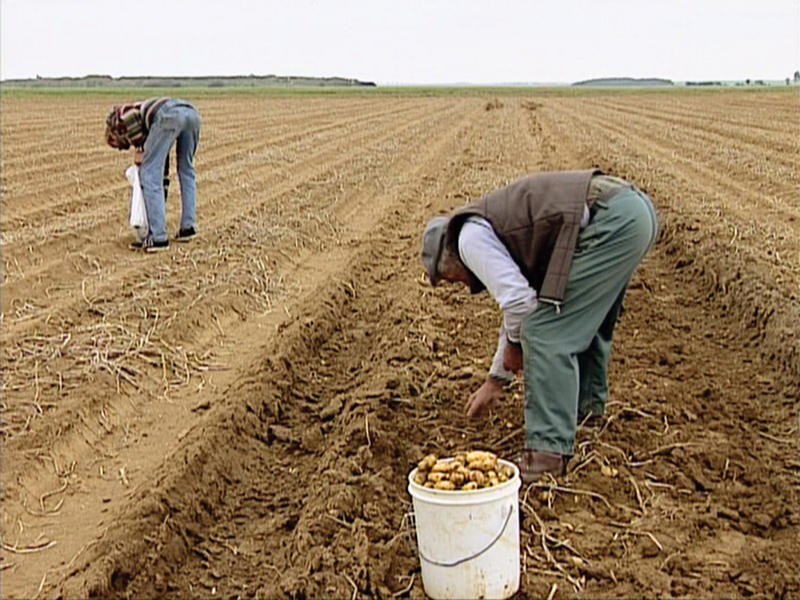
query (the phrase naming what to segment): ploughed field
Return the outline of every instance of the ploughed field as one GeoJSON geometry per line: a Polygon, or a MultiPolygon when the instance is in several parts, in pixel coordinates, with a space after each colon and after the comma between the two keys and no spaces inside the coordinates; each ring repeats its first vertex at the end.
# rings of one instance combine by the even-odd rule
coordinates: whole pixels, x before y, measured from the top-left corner
{"type": "MultiPolygon", "coordinates": [[[[482,447],[507,457],[522,444],[522,400],[518,386],[482,421],[464,417],[463,402],[481,384],[491,361],[501,316],[492,300],[454,287],[427,287],[417,258],[420,230],[428,220],[531,171],[599,167],[637,183],[653,200],[662,218],[659,242],[633,278],[611,353],[609,421],[603,428],[581,428],[568,476],[521,489],[522,597],[799,596],[798,433],[798,286],[800,106],[796,92],[729,91],[458,96],[189,94],[203,118],[197,164],[199,239],[154,256],[128,251],[126,169],[133,157],[103,146],[103,118],[115,99],[107,95],[2,97],[2,592],[3,597],[423,597],[417,558],[402,517],[411,509],[406,477],[420,458],[482,447]]],[[[173,182],[167,208],[171,232],[176,230],[180,203],[173,159],[173,182]]]]}

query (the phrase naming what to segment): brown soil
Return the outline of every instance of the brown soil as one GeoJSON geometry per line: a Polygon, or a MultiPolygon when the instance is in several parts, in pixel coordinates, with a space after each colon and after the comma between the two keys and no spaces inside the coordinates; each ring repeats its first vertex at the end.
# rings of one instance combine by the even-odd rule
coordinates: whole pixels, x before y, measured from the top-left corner
{"type": "MultiPolygon", "coordinates": [[[[423,222],[530,171],[598,166],[637,182],[654,200],[663,220],[660,241],[634,277],[614,343],[608,425],[581,429],[567,477],[522,490],[522,596],[589,597],[798,597],[799,591],[797,291],[799,105],[793,93],[701,92],[483,98],[199,96],[204,129],[198,155],[200,240],[151,257],[126,250],[124,171],[131,157],[103,148],[97,130],[111,98],[3,98],[2,211],[3,309],[2,597],[423,597],[418,562],[402,521],[410,506],[405,477],[422,455],[482,446],[507,455],[521,444],[522,400],[516,386],[485,420],[466,419],[462,406],[489,368],[500,315],[491,299],[452,287],[428,288],[416,255],[423,222]],[[53,134],[76,140],[70,151],[50,147],[53,134]]],[[[178,201],[176,184],[167,209],[174,230],[178,201]]]]}

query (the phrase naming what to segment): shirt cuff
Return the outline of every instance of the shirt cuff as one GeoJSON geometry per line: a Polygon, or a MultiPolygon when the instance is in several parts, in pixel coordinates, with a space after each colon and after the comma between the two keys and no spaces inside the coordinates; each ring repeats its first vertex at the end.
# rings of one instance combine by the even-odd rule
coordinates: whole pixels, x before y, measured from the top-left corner
{"type": "Polygon", "coordinates": [[[504,328],[501,326],[497,349],[489,372],[489,377],[505,382],[511,382],[514,378],[514,374],[506,370],[503,365],[505,348],[508,343],[504,328]]]}
{"type": "Polygon", "coordinates": [[[503,385],[510,384],[513,380],[513,376],[507,375],[495,374],[490,372],[487,377],[487,379],[497,382],[503,385]]]}
{"type": "Polygon", "coordinates": [[[506,331],[506,340],[511,343],[516,345],[520,345],[520,340],[518,332],[517,332],[516,336],[510,332],[506,331]]]}

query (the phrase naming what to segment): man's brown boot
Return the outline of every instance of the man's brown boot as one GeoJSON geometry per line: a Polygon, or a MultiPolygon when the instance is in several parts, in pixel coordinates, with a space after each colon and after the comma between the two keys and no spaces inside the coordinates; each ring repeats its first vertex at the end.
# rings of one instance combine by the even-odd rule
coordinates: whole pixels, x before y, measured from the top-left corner
{"type": "Polygon", "coordinates": [[[547,452],[530,449],[525,449],[515,457],[514,461],[520,471],[520,475],[523,483],[527,484],[534,483],[542,476],[548,473],[555,477],[564,474],[566,464],[568,457],[557,453],[547,452]]]}

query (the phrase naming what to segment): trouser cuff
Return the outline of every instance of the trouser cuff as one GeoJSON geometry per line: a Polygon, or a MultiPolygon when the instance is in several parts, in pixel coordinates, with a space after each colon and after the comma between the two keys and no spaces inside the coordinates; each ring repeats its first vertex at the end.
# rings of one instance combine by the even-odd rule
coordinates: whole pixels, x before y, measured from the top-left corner
{"type": "Polygon", "coordinates": [[[537,451],[550,452],[571,456],[574,451],[574,439],[568,441],[548,439],[534,434],[526,435],[525,446],[526,449],[532,449],[537,451]]]}

